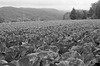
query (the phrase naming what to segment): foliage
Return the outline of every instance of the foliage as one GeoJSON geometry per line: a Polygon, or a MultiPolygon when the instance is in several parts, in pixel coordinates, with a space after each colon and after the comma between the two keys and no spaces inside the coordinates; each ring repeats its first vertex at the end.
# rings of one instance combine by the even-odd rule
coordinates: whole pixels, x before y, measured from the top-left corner
{"type": "Polygon", "coordinates": [[[73,8],[70,14],[70,18],[74,20],[75,19],[77,19],[76,12],[77,11],[73,8]]]}
{"type": "Polygon", "coordinates": [[[98,3],[96,7],[95,14],[98,19],[100,19],[100,3],[98,3]]]}
{"type": "Polygon", "coordinates": [[[21,28],[21,27],[19,28],[15,27],[15,29],[12,29],[0,30],[0,62],[1,66],[5,65],[14,66],[53,66],[51,65],[56,66],[92,66],[96,63],[100,63],[100,27],[100,23],[98,22],[76,22],[78,23],[74,23],[59,25],[42,27],[26,28],[27,27],[21,28]]]}
{"type": "Polygon", "coordinates": [[[88,15],[88,11],[84,10],[78,10],[73,8],[71,12],[69,14],[68,12],[64,14],[63,19],[65,20],[66,19],[70,19],[67,17],[71,17],[69,18],[73,20],[76,19],[87,19],[88,15]]]}
{"type": "Polygon", "coordinates": [[[92,17],[94,13],[94,11],[92,7],[90,7],[89,13],[88,17],[92,17]]]}
{"type": "Polygon", "coordinates": [[[1,17],[0,18],[0,23],[5,22],[5,19],[1,17]]]}
{"type": "Polygon", "coordinates": [[[70,12],[68,12],[63,15],[63,20],[71,19],[70,18],[70,12]]]}
{"type": "Polygon", "coordinates": [[[93,18],[100,19],[100,0],[96,1],[98,2],[93,3],[89,11],[90,16],[93,18]]]}

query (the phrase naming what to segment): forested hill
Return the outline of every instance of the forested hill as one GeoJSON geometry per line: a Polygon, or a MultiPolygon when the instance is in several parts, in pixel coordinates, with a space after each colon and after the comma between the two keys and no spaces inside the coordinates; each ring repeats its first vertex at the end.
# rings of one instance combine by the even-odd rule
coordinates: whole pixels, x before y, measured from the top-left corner
{"type": "Polygon", "coordinates": [[[0,17],[5,19],[7,21],[24,21],[22,20],[27,21],[34,20],[32,21],[41,20],[58,20],[62,19],[65,12],[54,9],[46,8],[37,8],[39,9],[33,8],[22,8],[8,7],[4,7],[0,8],[0,17]]]}

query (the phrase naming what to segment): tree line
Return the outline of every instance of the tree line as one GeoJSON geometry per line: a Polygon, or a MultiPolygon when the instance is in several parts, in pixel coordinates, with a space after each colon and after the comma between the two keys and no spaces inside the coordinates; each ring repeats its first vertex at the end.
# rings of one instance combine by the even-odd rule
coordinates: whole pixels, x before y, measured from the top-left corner
{"type": "Polygon", "coordinates": [[[100,19],[100,0],[96,1],[98,2],[93,3],[91,7],[90,8],[89,13],[89,17],[91,17],[93,19],[100,19]]]}
{"type": "Polygon", "coordinates": [[[98,2],[92,3],[92,4],[89,10],[90,11],[84,10],[78,10],[74,8],[72,10],[70,13],[66,13],[63,17],[63,19],[65,19],[69,16],[65,16],[69,14],[70,19],[74,20],[77,19],[100,19],[100,0],[96,1],[98,2]]]}
{"type": "MultiPolygon", "coordinates": [[[[90,11],[84,10],[78,10],[74,8],[73,8],[71,12],[66,12],[68,13],[64,14],[63,18],[64,20],[67,19],[73,19],[71,20],[80,19],[100,19],[100,0],[96,1],[98,2],[92,3],[92,4],[89,10],[90,11]]],[[[7,21],[5,19],[5,18],[0,17],[0,23],[7,21]]],[[[18,22],[16,20],[12,20],[11,22],[18,22]]],[[[40,21],[43,21],[45,19],[40,19],[40,21]]],[[[34,21],[34,19],[30,20],[33,21],[34,21]]],[[[23,20],[26,21],[28,20],[23,20]]]]}

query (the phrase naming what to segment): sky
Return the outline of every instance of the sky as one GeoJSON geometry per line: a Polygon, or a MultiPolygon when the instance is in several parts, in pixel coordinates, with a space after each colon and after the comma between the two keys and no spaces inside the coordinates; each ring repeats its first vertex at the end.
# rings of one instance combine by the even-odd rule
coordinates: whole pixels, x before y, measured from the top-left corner
{"type": "Polygon", "coordinates": [[[97,2],[99,0],[0,0],[0,7],[7,6],[21,7],[25,7],[38,8],[53,8],[61,10],[72,10],[72,8],[81,9],[89,10],[89,9],[91,5],[91,3],[97,2]]]}

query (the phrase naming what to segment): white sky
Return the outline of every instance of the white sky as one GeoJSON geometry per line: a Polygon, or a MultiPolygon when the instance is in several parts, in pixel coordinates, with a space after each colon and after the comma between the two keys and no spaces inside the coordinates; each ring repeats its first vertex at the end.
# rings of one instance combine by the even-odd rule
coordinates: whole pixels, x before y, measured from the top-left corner
{"type": "Polygon", "coordinates": [[[0,0],[0,4],[1,8],[3,6],[10,6],[23,7],[27,7],[40,8],[55,8],[61,10],[71,10],[73,7],[77,9],[84,9],[88,10],[91,5],[91,3],[93,3],[99,0],[0,0]]]}

